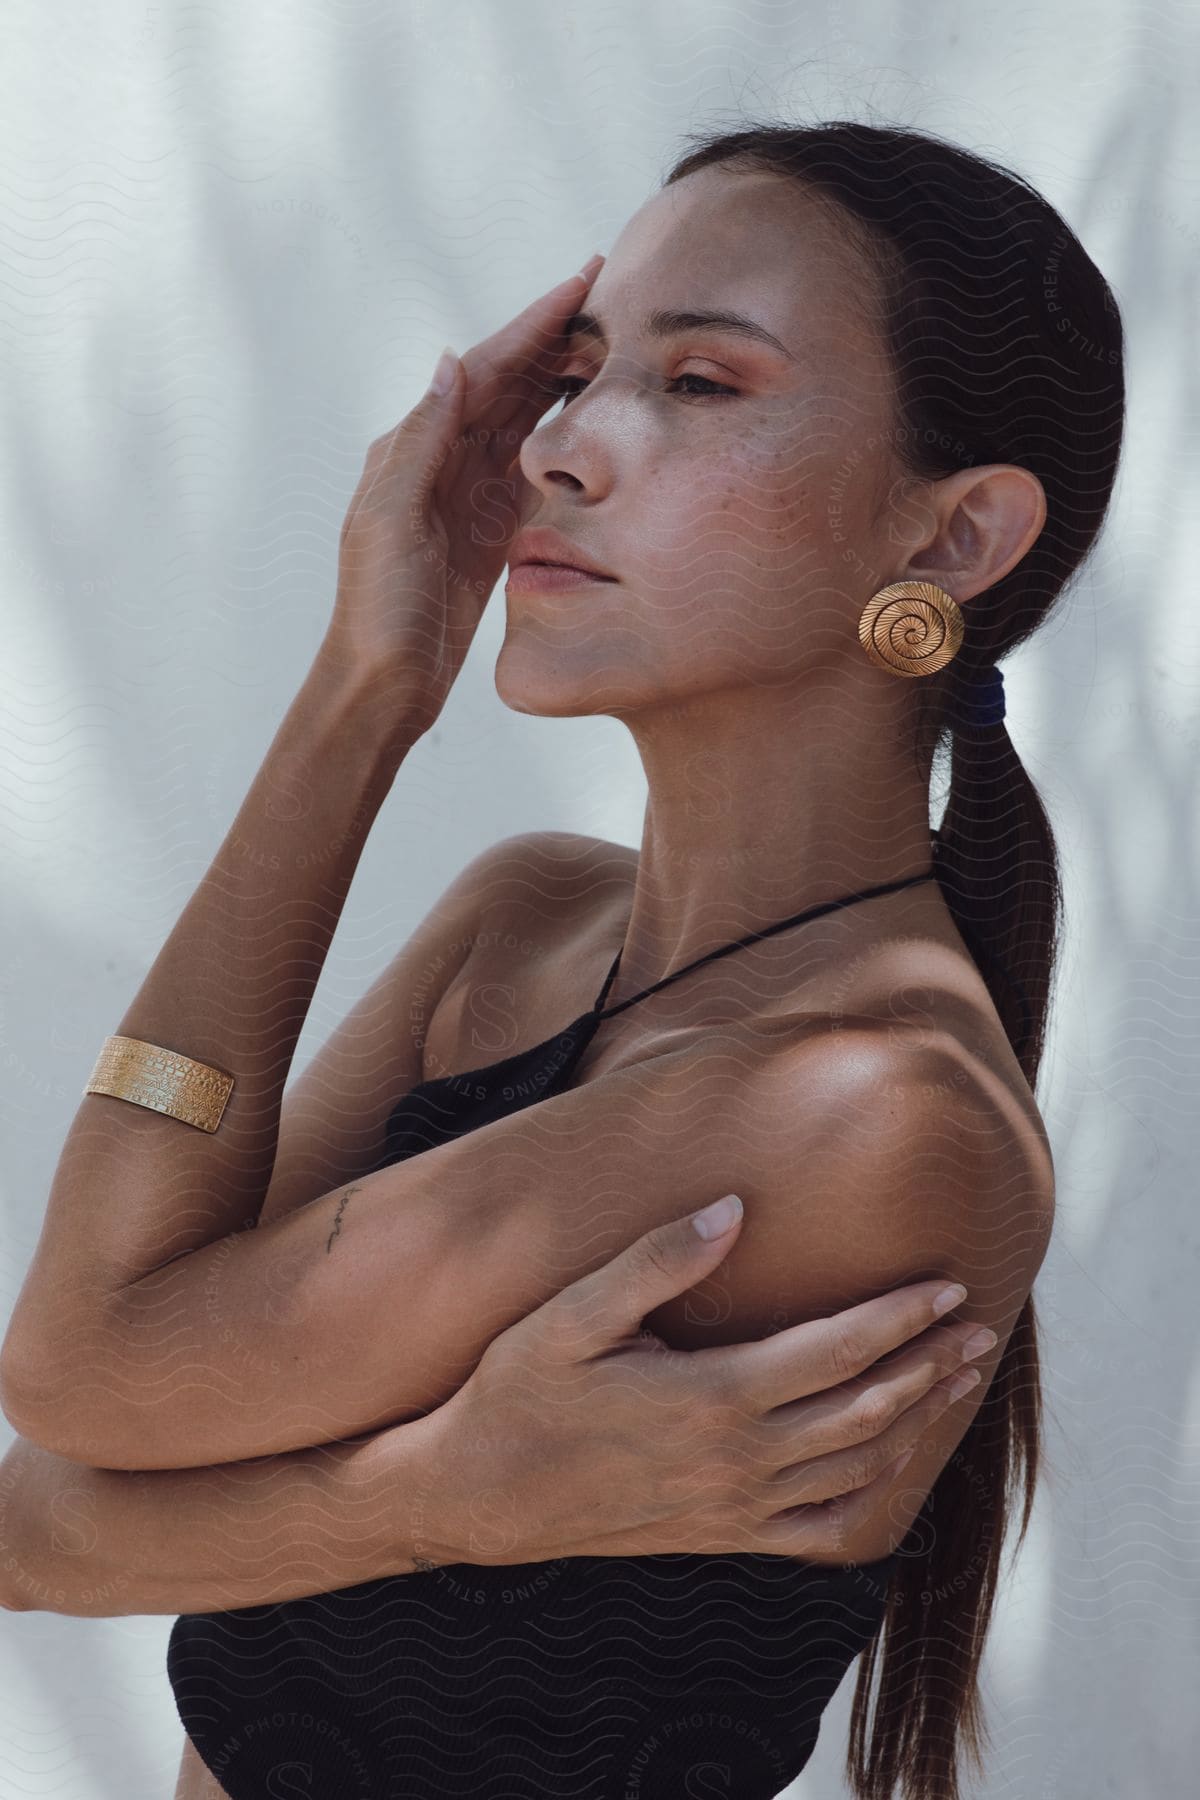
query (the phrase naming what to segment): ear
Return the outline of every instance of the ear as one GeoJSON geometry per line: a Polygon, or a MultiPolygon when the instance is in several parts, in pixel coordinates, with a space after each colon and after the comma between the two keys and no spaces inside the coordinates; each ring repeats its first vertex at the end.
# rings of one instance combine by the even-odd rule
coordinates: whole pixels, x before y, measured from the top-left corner
{"type": "Polygon", "coordinates": [[[909,559],[905,570],[891,579],[928,579],[949,590],[960,603],[995,584],[1014,568],[1039,537],[1048,511],[1042,483],[1029,471],[1016,465],[995,464],[964,470],[929,484],[928,497],[933,514],[931,538],[909,559]]]}

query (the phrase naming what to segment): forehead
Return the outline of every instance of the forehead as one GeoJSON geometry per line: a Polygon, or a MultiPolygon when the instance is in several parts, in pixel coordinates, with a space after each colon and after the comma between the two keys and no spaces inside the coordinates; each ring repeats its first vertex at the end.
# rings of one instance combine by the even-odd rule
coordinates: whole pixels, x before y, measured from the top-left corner
{"type": "Polygon", "coordinates": [[[861,339],[860,349],[870,348],[870,333],[860,309],[867,277],[862,261],[839,231],[827,203],[797,183],[760,170],[733,171],[714,167],[703,168],[652,195],[624,225],[589,293],[588,311],[600,316],[610,333],[631,332],[644,313],[654,306],[715,307],[742,312],[762,323],[798,355],[822,340],[846,343],[848,332],[861,339]]]}

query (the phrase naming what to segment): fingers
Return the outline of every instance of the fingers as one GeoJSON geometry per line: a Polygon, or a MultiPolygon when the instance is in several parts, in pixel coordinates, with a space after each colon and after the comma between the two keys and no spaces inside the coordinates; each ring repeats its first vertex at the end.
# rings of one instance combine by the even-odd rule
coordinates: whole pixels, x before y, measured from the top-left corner
{"type": "Polygon", "coordinates": [[[890,1466],[863,1487],[820,1503],[803,1504],[790,1513],[765,1520],[752,1534],[756,1553],[795,1557],[818,1556],[826,1560],[843,1546],[848,1550],[858,1534],[877,1527],[883,1497],[897,1475],[890,1466]]]}
{"type": "Polygon", "coordinates": [[[467,418],[469,425],[497,430],[507,427],[527,430],[556,397],[547,384],[555,361],[569,346],[564,327],[580,307],[605,258],[597,252],[580,271],[539,296],[499,330],[467,351],[462,359],[468,378],[467,418]]]}
{"type": "MultiPolygon", "coordinates": [[[[933,1306],[948,1284],[942,1280],[909,1285],[844,1310],[826,1319],[807,1321],[755,1342],[705,1349],[692,1354],[711,1362],[717,1378],[742,1392],[748,1410],[764,1411],[834,1386],[858,1374],[926,1328],[940,1315],[933,1306]]],[[[958,1284],[959,1296],[952,1304],[961,1304],[967,1291],[958,1284]]]]}
{"type": "Polygon", "coordinates": [[[645,1317],[667,1301],[687,1291],[712,1271],[736,1242],[742,1219],[742,1203],[732,1194],[710,1204],[697,1213],[650,1229],[600,1268],[574,1282],[543,1304],[536,1315],[545,1330],[552,1333],[561,1351],[577,1361],[594,1355],[636,1333],[645,1317]]]}
{"type": "Polygon", "coordinates": [[[963,1370],[936,1386],[890,1430],[859,1449],[822,1459],[797,1470],[783,1472],[774,1485],[774,1495],[784,1498],[784,1507],[768,1516],[753,1533],[755,1551],[796,1557],[819,1556],[827,1560],[842,1545],[849,1547],[861,1532],[877,1528],[885,1497],[902,1475],[921,1436],[939,1416],[980,1383],[979,1370],[963,1370]],[[958,1386],[966,1380],[972,1385],[965,1390],[958,1386]]]}
{"type": "MultiPolygon", "coordinates": [[[[530,398],[530,378],[556,349],[567,346],[562,329],[581,303],[605,258],[596,252],[581,270],[539,296],[498,331],[453,361],[453,386],[439,395],[431,385],[414,408],[393,428],[370,444],[359,489],[366,491],[402,436],[411,435],[415,422],[433,411],[446,410],[465,397],[464,424],[498,427],[511,422],[530,398]],[[465,378],[465,396],[458,393],[465,378]]],[[[544,410],[555,397],[538,384],[538,410],[544,410]]]]}
{"type": "Polygon", "coordinates": [[[410,487],[428,487],[430,470],[442,461],[459,425],[463,395],[463,365],[450,346],[445,346],[423,395],[396,426],[370,443],[360,479],[343,524],[343,537],[352,515],[364,509],[394,508],[398,498],[396,486],[398,476],[410,487]]]}
{"type": "MultiPolygon", "coordinates": [[[[699,1517],[698,1549],[735,1548],[754,1553],[828,1556],[877,1527],[884,1498],[903,1471],[896,1459],[906,1458],[950,1407],[980,1385],[981,1373],[966,1361],[975,1326],[957,1323],[932,1329],[885,1365],[875,1365],[868,1377],[777,1408],[764,1417],[740,1415],[739,1397],[726,1390],[715,1416],[721,1444],[707,1453],[715,1508],[713,1523],[699,1517]]],[[[996,1340],[989,1332],[990,1341],[972,1347],[969,1356],[985,1355],[996,1340]]],[[[697,1499],[703,1499],[703,1475],[692,1486],[697,1499]]]]}
{"type": "Polygon", "coordinates": [[[764,1447],[775,1456],[776,1466],[845,1449],[878,1434],[927,1394],[933,1384],[963,1367],[965,1346],[975,1328],[968,1324],[957,1324],[928,1332],[910,1348],[888,1362],[875,1365],[867,1375],[774,1410],[757,1422],[764,1447]]]}
{"type": "Polygon", "coordinates": [[[960,1398],[979,1385],[981,1374],[977,1368],[963,1368],[939,1381],[884,1428],[849,1447],[797,1463],[781,1470],[767,1480],[764,1493],[773,1514],[797,1505],[823,1502],[875,1482],[879,1476],[891,1470],[897,1459],[913,1448],[939,1417],[960,1398]]]}

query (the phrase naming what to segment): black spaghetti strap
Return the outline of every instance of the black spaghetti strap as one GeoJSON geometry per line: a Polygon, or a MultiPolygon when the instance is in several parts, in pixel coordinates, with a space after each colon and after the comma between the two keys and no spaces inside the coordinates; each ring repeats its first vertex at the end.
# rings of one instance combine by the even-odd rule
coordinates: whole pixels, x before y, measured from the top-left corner
{"type": "Polygon", "coordinates": [[[597,1019],[615,1016],[637,1002],[702,965],[785,929],[857,902],[895,892],[936,878],[936,870],[931,870],[922,874],[877,886],[806,910],[710,952],[612,1008],[605,1009],[604,1002],[615,978],[624,946],[618,951],[592,1010],[597,1019]]]}

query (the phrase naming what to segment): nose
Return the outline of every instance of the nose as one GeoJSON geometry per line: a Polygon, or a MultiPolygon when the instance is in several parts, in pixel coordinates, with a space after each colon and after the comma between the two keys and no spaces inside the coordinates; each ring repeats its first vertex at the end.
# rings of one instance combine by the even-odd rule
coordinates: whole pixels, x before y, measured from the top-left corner
{"type": "Polygon", "coordinates": [[[517,451],[505,472],[505,479],[515,484],[519,488],[523,483],[536,488],[541,483],[565,484],[578,487],[583,484],[580,476],[560,466],[549,466],[539,469],[537,473],[527,473],[522,466],[520,449],[517,451]]]}
{"type": "Polygon", "coordinates": [[[610,480],[604,432],[595,432],[590,413],[587,425],[581,430],[574,406],[570,415],[561,413],[552,418],[543,418],[524,439],[509,467],[508,478],[531,488],[544,490],[565,485],[572,489],[592,489],[610,480]],[[568,420],[564,436],[562,422],[565,416],[568,420]]]}

